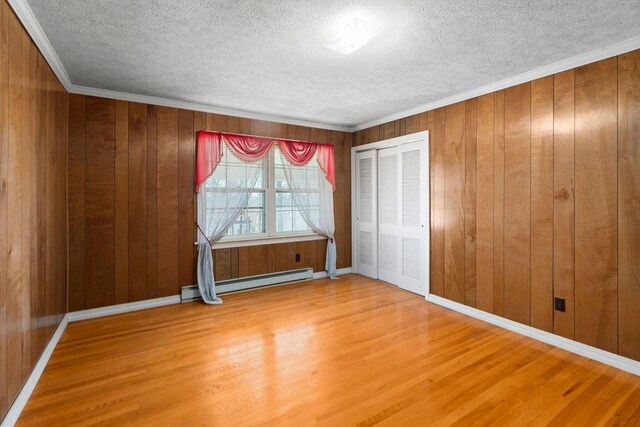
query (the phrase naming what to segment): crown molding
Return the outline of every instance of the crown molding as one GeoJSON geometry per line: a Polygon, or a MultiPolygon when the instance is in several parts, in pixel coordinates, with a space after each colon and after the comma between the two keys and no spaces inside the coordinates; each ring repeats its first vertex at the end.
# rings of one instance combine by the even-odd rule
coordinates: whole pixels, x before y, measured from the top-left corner
{"type": "Polygon", "coordinates": [[[374,120],[357,125],[351,128],[352,132],[358,131],[403,118],[453,104],[524,83],[561,72],[622,54],[640,48],[640,35],[626,40],[566,59],[511,77],[454,95],[431,102],[374,120]]]}
{"type": "Polygon", "coordinates": [[[76,94],[114,99],[132,102],[136,102],[182,109],[211,113],[233,116],[250,119],[261,120],[301,126],[346,132],[351,132],[353,127],[317,122],[304,120],[275,115],[265,114],[208,105],[206,104],[196,103],[155,96],[143,95],[77,85],[72,85],[68,92],[76,94]]]}
{"type": "Polygon", "coordinates": [[[9,4],[28,33],[56,75],[68,92],[72,86],[71,81],[63,65],[29,5],[26,0],[8,0],[9,4]]]}

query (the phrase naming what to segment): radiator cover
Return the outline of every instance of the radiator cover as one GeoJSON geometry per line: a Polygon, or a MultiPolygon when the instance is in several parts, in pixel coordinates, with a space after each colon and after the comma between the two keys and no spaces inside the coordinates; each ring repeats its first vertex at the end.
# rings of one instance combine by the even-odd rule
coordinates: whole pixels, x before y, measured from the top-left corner
{"type": "MultiPolygon", "coordinates": [[[[246,277],[221,281],[216,283],[216,290],[217,294],[222,294],[230,292],[238,291],[294,282],[309,280],[313,278],[313,268],[300,269],[287,271],[246,277]]],[[[201,298],[199,290],[197,285],[183,286],[181,292],[181,302],[187,302],[199,299],[201,298]]]]}

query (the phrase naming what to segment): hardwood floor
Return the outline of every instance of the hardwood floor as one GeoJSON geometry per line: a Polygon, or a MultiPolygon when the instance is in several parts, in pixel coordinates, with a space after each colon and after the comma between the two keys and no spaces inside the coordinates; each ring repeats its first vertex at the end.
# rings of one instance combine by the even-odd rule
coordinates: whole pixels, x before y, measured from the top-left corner
{"type": "Polygon", "coordinates": [[[224,296],[224,305],[211,307],[200,303],[183,304],[69,324],[20,420],[19,425],[296,425],[498,425],[588,425],[617,424],[640,425],[640,378],[426,302],[423,298],[353,274],[332,282],[326,279],[224,296]]]}

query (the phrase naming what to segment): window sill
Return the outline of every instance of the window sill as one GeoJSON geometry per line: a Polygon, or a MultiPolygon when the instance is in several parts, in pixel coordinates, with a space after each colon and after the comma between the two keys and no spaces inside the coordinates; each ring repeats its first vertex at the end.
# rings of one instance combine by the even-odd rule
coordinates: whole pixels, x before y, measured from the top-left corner
{"type": "Polygon", "coordinates": [[[263,245],[282,243],[287,243],[304,241],[325,240],[328,238],[314,233],[305,233],[303,234],[293,234],[281,236],[263,236],[252,238],[237,239],[220,241],[213,244],[212,249],[219,249],[243,247],[263,245]]]}

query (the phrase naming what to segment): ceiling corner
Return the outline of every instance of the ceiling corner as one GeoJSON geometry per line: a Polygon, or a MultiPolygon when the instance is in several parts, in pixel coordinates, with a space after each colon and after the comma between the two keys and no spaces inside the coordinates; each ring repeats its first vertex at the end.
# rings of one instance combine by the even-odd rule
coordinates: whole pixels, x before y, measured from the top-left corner
{"type": "Polygon", "coordinates": [[[7,0],[9,4],[26,30],[56,75],[67,91],[70,91],[73,85],[66,70],[33,12],[26,0],[7,0]]]}

